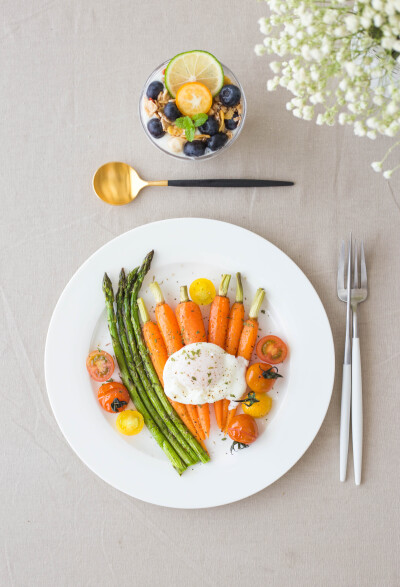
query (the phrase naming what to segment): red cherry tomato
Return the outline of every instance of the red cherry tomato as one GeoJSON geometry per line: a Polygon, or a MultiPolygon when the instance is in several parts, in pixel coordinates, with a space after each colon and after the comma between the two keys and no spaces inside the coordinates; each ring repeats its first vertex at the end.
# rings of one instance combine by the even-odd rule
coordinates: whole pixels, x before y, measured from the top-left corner
{"type": "Polygon", "coordinates": [[[257,425],[255,421],[251,416],[245,414],[241,414],[234,417],[228,429],[228,434],[231,439],[239,443],[247,445],[253,443],[257,439],[258,435],[258,429],[257,425]]]}
{"type": "Polygon", "coordinates": [[[113,359],[110,354],[99,349],[92,352],[88,355],[86,362],[86,366],[91,378],[99,382],[107,381],[112,375],[114,371],[114,363],[113,359]]]}
{"type": "Polygon", "coordinates": [[[102,384],[98,391],[98,399],[102,407],[108,412],[115,413],[125,410],[129,402],[130,397],[126,387],[122,383],[116,382],[111,382],[102,384]]]}
{"type": "Polygon", "coordinates": [[[263,393],[271,390],[277,378],[282,377],[277,372],[277,368],[265,363],[254,363],[247,369],[246,376],[246,383],[251,390],[257,393],[263,393]]]}
{"type": "Polygon", "coordinates": [[[287,355],[288,350],[286,344],[277,336],[270,335],[262,338],[258,343],[256,349],[256,353],[260,360],[273,365],[278,364],[284,361],[287,355]]]}

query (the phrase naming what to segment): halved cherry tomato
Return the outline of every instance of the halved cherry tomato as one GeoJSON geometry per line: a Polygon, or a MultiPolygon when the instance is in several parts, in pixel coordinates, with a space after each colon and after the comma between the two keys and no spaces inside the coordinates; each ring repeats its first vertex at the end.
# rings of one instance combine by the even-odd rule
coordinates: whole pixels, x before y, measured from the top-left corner
{"type": "Polygon", "coordinates": [[[247,369],[246,376],[246,382],[249,388],[254,392],[263,393],[271,390],[277,378],[282,377],[277,372],[277,368],[265,363],[254,363],[247,369]]]}
{"type": "Polygon", "coordinates": [[[258,428],[256,423],[254,419],[250,416],[246,414],[241,414],[234,417],[228,429],[228,434],[231,439],[237,442],[248,445],[252,443],[257,439],[258,435],[258,428]]]}
{"type": "Polygon", "coordinates": [[[103,408],[108,412],[115,413],[125,410],[129,402],[130,397],[126,387],[122,383],[116,382],[111,382],[102,384],[98,391],[98,399],[103,408]]]}
{"type": "Polygon", "coordinates": [[[257,355],[261,361],[264,361],[273,365],[278,364],[284,361],[287,355],[288,350],[286,344],[277,336],[270,335],[264,337],[259,341],[257,345],[256,350],[257,355]]]}
{"type": "Polygon", "coordinates": [[[134,410],[127,410],[118,415],[116,420],[116,424],[117,428],[121,433],[129,436],[138,434],[143,428],[144,424],[144,420],[142,415],[138,412],[134,410]]]}
{"type": "Polygon", "coordinates": [[[107,381],[112,375],[114,371],[114,363],[113,359],[110,354],[99,349],[91,352],[88,356],[86,362],[86,366],[89,373],[92,379],[99,382],[107,381]]]}

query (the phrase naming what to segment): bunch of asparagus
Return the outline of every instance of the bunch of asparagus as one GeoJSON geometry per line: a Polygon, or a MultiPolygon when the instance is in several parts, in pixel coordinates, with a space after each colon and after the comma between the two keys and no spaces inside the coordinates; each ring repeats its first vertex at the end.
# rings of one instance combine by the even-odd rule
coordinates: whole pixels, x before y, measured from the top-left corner
{"type": "Polygon", "coordinates": [[[127,277],[123,268],[120,273],[118,290],[116,296],[116,313],[114,307],[114,296],[112,284],[107,274],[104,275],[103,288],[106,304],[108,324],[115,356],[119,366],[121,377],[137,410],[141,413],[150,432],[180,475],[190,466],[200,461],[205,463],[210,459],[208,454],[182,422],[167,398],[154,368],[141,331],[137,299],[144,278],[149,269],[155,251],[151,251],[145,258],[141,266],[133,270],[127,277]]]}

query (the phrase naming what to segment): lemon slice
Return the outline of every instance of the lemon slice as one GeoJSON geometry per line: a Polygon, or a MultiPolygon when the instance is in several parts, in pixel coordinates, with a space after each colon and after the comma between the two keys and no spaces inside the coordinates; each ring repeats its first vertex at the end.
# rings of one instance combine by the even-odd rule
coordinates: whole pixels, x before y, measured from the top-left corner
{"type": "Polygon", "coordinates": [[[221,63],[211,54],[205,51],[197,50],[178,54],[172,58],[167,67],[165,73],[165,86],[170,94],[174,99],[179,88],[186,83],[191,82],[199,82],[205,85],[210,91],[213,97],[219,93],[224,83],[224,73],[221,63]]]}

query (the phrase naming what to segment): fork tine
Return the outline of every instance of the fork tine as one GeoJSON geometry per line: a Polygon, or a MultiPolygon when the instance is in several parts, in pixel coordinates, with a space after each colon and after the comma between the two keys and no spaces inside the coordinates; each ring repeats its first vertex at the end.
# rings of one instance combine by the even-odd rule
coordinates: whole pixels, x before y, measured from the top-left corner
{"type": "Polygon", "coordinates": [[[357,289],[359,286],[358,264],[358,247],[356,239],[354,242],[354,267],[352,283],[352,288],[357,289]]]}
{"type": "Polygon", "coordinates": [[[342,245],[341,244],[339,259],[338,266],[337,285],[337,290],[344,289],[345,271],[345,243],[343,239],[342,244],[342,245]]]}
{"type": "Polygon", "coordinates": [[[364,244],[362,240],[361,242],[361,259],[360,263],[361,267],[361,288],[366,289],[367,289],[367,276],[366,263],[365,259],[364,244]]]}

